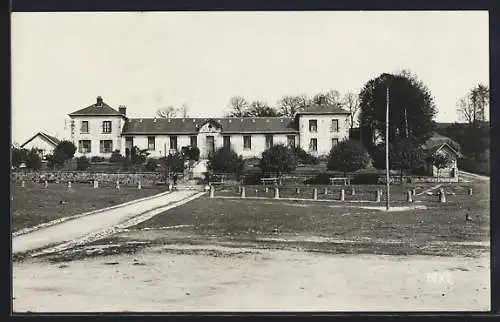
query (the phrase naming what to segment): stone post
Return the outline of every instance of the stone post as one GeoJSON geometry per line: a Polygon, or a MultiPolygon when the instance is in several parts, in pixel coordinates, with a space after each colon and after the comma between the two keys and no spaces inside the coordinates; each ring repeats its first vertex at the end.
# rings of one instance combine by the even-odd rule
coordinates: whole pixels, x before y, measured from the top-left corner
{"type": "Polygon", "coordinates": [[[300,194],[300,188],[296,188],[296,194],[300,194]]]}
{"type": "Polygon", "coordinates": [[[414,187],[412,190],[412,196],[415,197],[416,195],[416,190],[414,187]]]}
{"type": "Polygon", "coordinates": [[[468,195],[472,195],[473,193],[472,192],[472,188],[469,188],[468,191],[468,195]]]}
{"type": "Polygon", "coordinates": [[[246,196],[245,192],[245,188],[243,185],[241,188],[241,196],[240,194],[241,198],[245,198],[246,196]]]}
{"type": "Polygon", "coordinates": [[[98,180],[94,180],[93,183],[93,187],[94,189],[98,188],[98,180]]]}
{"type": "Polygon", "coordinates": [[[214,186],[210,186],[210,198],[214,198],[214,186]]]}
{"type": "Polygon", "coordinates": [[[116,182],[116,189],[120,189],[120,185],[118,179],[116,182]]]}
{"type": "Polygon", "coordinates": [[[318,198],[317,188],[313,188],[313,200],[317,200],[318,198]]]}
{"type": "Polygon", "coordinates": [[[21,187],[25,188],[23,187],[25,187],[25,182],[23,179],[21,182],[21,187]]]}
{"type": "Polygon", "coordinates": [[[265,193],[268,193],[268,187],[266,185],[265,189],[265,193]]]}
{"type": "Polygon", "coordinates": [[[412,192],[413,191],[409,190],[407,192],[407,202],[411,203],[412,202],[413,202],[412,196],[412,192]]]}
{"type": "Polygon", "coordinates": [[[351,195],[354,196],[355,195],[355,191],[354,187],[351,187],[351,195]]]}
{"type": "Polygon", "coordinates": [[[345,190],[343,189],[341,189],[340,196],[340,201],[344,201],[345,199],[345,190]]]}
{"type": "Polygon", "coordinates": [[[444,191],[445,190],[441,188],[439,191],[440,202],[443,203],[447,202],[446,201],[446,196],[444,191]]]}
{"type": "Polygon", "coordinates": [[[48,182],[49,181],[45,180],[44,185],[45,188],[48,188],[48,182]]]}
{"type": "Polygon", "coordinates": [[[72,188],[72,186],[71,181],[68,181],[68,188],[72,188]]]}
{"type": "Polygon", "coordinates": [[[324,194],[327,195],[328,193],[328,188],[325,187],[324,190],[324,194]]]}
{"type": "Polygon", "coordinates": [[[172,183],[169,183],[168,188],[169,191],[172,191],[173,190],[173,186],[172,183]]]}
{"type": "Polygon", "coordinates": [[[279,188],[277,187],[275,187],[275,191],[274,196],[275,199],[279,199],[280,198],[279,193],[279,188]]]}
{"type": "Polygon", "coordinates": [[[381,190],[379,189],[377,189],[376,194],[376,201],[377,203],[381,202],[381,190]]]}
{"type": "Polygon", "coordinates": [[[142,189],[141,182],[142,181],[138,181],[138,190],[141,190],[142,189]]]}

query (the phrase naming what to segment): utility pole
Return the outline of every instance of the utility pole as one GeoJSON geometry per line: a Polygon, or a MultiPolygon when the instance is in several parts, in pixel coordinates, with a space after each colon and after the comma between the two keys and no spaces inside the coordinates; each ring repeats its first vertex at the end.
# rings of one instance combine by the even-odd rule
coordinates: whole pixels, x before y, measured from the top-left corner
{"type": "Polygon", "coordinates": [[[407,139],[409,134],[408,127],[407,112],[406,106],[405,108],[405,131],[406,137],[407,139]]]}
{"type": "Polygon", "coordinates": [[[389,173],[389,87],[390,86],[386,85],[386,210],[389,211],[389,206],[390,208],[389,201],[390,196],[389,187],[390,183],[389,182],[390,178],[389,173]]]}

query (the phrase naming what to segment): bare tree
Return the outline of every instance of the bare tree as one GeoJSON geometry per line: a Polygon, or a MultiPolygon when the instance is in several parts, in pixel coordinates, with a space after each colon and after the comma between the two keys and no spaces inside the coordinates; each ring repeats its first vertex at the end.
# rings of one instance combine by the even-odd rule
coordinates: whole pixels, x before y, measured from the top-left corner
{"type": "Polygon", "coordinates": [[[347,92],[344,96],[342,101],[343,105],[350,113],[349,121],[349,125],[351,129],[352,130],[357,123],[358,115],[360,107],[359,102],[359,95],[356,94],[352,92],[347,92]]]}
{"type": "Polygon", "coordinates": [[[478,121],[486,121],[486,111],[489,106],[489,87],[479,84],[470,90],[467,95],[459,99],[456,107],[460,117],[468,123],[470,124],[474,124],[478,121]]]}
{"type": "Polygon", "coordinates": [[[188,112],[189,108],[187,104],[183,103],[179,109],[178,109],[180,116],[181,114],[183,118],[187,118],[188,116],[188,112]]]}
{"type": "Polygon", "coordinates": [[[229,117],[244,117],[245,115],[245,111],[248,106],[248,102],[244,97],[240,96],[234,96],[230,98],[230,101],[229,106],[231,110],[228,114],[229,117]]]}
{"type": "Polygon", "coordinates": [[[309,101],[308,97],[303,94],[296,96],[290,96],[290,95],[282,97],[277,103],[280,114],[284,116],[290,117],[294,117],[295,113],[304,109],[308,105],[309,101]]]}
{"type": "Polygon", "coordinates": [[[172,106],[168,106],[168,107],[158,109],[156,112],[156,115],[161,118],[172,118],[176,117],[178,111],[172,106]]]}
{"type": "Polygon", "coordinates": [[[260,101],[255,101],[250,104],[250,105],[248,109],[244,112],[244,116],[253,117],[273,117],[280,116],[278,112],[273,108],[268,105],[267,103],[260,101]]]}
{"type": "Polygon", "coordinates": [[[340,94],[338,91],[334,90],[330,90],[324,93],[319,93],[314,96],[312,100],[312,103],[319,105],[339,105],[340,103],[340,94]]]}

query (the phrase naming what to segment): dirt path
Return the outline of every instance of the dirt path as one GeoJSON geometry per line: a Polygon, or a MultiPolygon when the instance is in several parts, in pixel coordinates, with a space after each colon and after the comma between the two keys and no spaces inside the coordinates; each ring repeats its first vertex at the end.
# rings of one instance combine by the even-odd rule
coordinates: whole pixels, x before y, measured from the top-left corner
{"type": "Polygon", "coordinates": [[[142,252],[131,255],[115,255],[54,264],[40,261],[13,263],[13,307],[15,312],[126,311],[365,311],[479,311],[490,310],[489,257],[463,258],[420,256],[403,257],[395,256],[332,255],[306,252],[180,245],[171,245],[147,249],[142,252]]]}
{"type": "Polygon", "coordinates": [[[489,181],[490,179],[490,177],[482,175],[480,175],[459,170],[459,178],[462,178],[468,181],[489,181]]]}
{"type": "Polygon", "coordinates": [[[151,198],[135,203],[128,204],[105,211],[96,213],[63,222],[59,224],[47,227],[25,234],[14,237],[12,241],[12,248],[13,254],[28,252],[39,249],[80,239],[88,235],[108,229],[110,229],[122,223],[126,222],[143,213],[163,206],[189,198],[199,193],[195,191],[185,190],[183,191],[177,191],[167,194],[163,194],[155,198],[151,198]]]}

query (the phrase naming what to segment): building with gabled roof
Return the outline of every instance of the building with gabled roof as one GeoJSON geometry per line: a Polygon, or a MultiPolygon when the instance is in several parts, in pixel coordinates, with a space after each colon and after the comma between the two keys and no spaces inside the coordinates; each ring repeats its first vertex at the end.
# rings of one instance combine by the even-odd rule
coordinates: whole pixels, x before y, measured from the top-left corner
{"type": "Polygon", "coordinates": [[[22,144],[20,147],[24,149],[30,150],[34,148],[40,151],[41,156],[44,157],[52,153],[56,146],[60,143],[59,139],[53,136],[43,132],[38,132],[22,144]]]}
{"type": "Polygon", "coordinates": [[[94,104],[69,114],[71,121],[71,139],[77,147],[76,155],[99,156],[109,157],[113,151],[118,150],[124,155],[134,146],[148,150],[151,157],[161,157],[179,150],[184,146],[195,146],[199,148],[201,158],[206,158],[208,154],[221,147],[229,146],[237,153],[245,158],[260,156],[264,150],[275,144],[282,144],[290,146],[299,146],[315,156],[328,154],[332,147],[340,141],[348,138],[348,118],[350,113],[336,106],[330,105],[313,105],[296,114],[294,118],[284,117],[250,117],[240,118],[236,117],[214,118],[127,118],[125,106],[121,106],[116,110],[107,104],[99,96],[94,104]]]}

